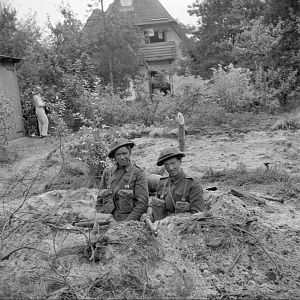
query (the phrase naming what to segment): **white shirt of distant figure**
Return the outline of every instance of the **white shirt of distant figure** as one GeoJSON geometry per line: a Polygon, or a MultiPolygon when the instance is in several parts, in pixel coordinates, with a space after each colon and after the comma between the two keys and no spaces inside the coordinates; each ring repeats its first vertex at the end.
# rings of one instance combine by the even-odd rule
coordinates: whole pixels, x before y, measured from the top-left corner
{"type": "Polygon", "coordinates": [[[48,135],[48,129],[49,123],[48,118],[45,111],[45,105],[46,105],[42,98],[42,95],[43,91],[41,87],[37,86],[34,89],[34,93],[33,100],[35,108],[35,112],[37,117],[38,122],[39,134],[41,138],[47,137],[48,135]]]}

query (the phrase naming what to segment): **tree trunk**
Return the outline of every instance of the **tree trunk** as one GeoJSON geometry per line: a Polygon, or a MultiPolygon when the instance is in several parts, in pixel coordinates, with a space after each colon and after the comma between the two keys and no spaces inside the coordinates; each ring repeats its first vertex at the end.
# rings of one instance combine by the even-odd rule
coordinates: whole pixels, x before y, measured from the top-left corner
{"type": "Polygon", "coordinates": [[[111,57],[109,60],[109,68],[110,82],[111,90],[113,93],[114,89],[113,72],[112,59],[111,57]]]}

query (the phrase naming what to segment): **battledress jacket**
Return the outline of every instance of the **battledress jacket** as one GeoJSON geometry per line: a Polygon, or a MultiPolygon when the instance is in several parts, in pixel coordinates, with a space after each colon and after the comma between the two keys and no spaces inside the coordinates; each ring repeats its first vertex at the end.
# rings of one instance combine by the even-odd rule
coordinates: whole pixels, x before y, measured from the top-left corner
{"type": "MultiPolygon", "coordinates": [[[[124,213],[121,217],[121,220],[127,220],[125,221],[136,220],[140,220],[141,215],[147,211],[149,193],[148,192],[148,188],[146,176],[145,172],[139,167],[135,163],[131,162],[129,166],[125,168],[118,168],[117,164],[109,168],[105,169],[98,189],[105,189],[110,188],[112,191],[114,195],[114,201],[118,203],[118,197],[117,192],[122,189],[126,189],[130,180],[129,189],[133,191],[134,197],[134,205],[133,209],[130,214],[126,215],[124,213]],[[110,181],[110,187],[109,186],[109,179],[110,181]]],[[[115,212],[114,215],[117,213],[119,212],[115,212]]]]}
{"type": "Polygon", "coordinates": [[[161,199],[165,200],[168,214],[175,213],[175,208],[173,202],[174,201],[175,205],[177,201],[189,201],[189,212],[194,213],[199,212],[204,210],[205,204],[203,198],[203,189],[199,181],[188,176],[182,171],[176,178],[165,176],[161,178],[157,190],[157,197],[161,199]],[[170,196],[170,191],[172,196],[170,196]]]}

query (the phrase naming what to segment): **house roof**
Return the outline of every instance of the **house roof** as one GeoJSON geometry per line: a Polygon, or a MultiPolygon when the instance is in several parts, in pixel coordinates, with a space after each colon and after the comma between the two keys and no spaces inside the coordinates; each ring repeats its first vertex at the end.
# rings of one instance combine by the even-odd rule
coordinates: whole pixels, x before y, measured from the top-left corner
{"type": "MultiPolygon", "coordinates": [[[[151,24],[163,23],[170,22],[174,22],[174,19],[164,7],[159,0],[132,0],[132,5],[135,9],[131,12],[132,18],[133,16],[133,21],[136,25],[151,24]]],[[[109,14],[115,11],[116,12],[120,12],[121,5],[120,0],[115,0],[109,7],[107,11],[108,15],[109,14]]]]}
{"type": "Polygon", "coordinates": [[[4,55],[0,55],[0,62],[3,62],[16,63],[20,62],[22,59],[22,58],[8,56],[4,55]]]}

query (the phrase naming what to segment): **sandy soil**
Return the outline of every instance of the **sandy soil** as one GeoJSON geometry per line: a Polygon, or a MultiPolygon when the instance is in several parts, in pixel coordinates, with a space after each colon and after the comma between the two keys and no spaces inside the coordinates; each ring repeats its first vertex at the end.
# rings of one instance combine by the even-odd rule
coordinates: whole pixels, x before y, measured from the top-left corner
{"type": "MultiPolygon", "coordinates": [[[[181,221],[176,218],[161,225],[158,240],[164,250],[164,260],[152,270],[151,283],[159,295],[169,299],[207,297],[211,299],[227,299],[231,296],[260,297],[267,299],[297,299],[300,295],[300,254],[299,250],[300,206],[299,188],[292,196],[287,195],[284,204],[267,201],[266,206],[259,206],[255,203],[245,203],[237,198],[229,197],[226,191],[231,187],[224,184],[213,183],[217,185],[219,195],[211,197],[215,200],[214,216],[228,216],[232,214],[233,220],[255,218],[255,222],[249,228],[263,243],[264,247],[249,235],[246,241],[232,231],[229,235],[214,224],[204,225],[203,230],[198,221],[191,225],[189,220],[181,221]],[[238,256],[240,250],[241,254],[231,273],[227,271],[238,256]],[[280,269],[281,278],[277,271],[270,257],[274,257],[280,269]],[[220,240],[225,236],[232,242],[221,246],[220,240]],[[185,225],[185,232],[181,229],[185,225]],[[240,247],[244,244],[245,250],[240,247]]],[[[183,161],[183,168],[189,175],[199,178],[211,167],[214,171],[235,168],[239,164],[244,164],[247,168],[254,169],[258,167],[265,168],[264,163],[270,163],[270,166],[287,171],[294,176],[300,175],[300,130],[254,131],[243,133],[234,130],[228,133],[188,135],[186,141],[186,156],[183,161]]],[[[48,166],[46,158],[58,149],[59,143],[54,137],[46,140],[26,138],[12,142],[9,147],[20,153],[20,158],[13,164],[1,166],[0,181],[0,191],[6,193],[16,182],[20,187],[9,196],[11,200],[25,194],[28,188],[36,189],[37,193],[42,192],[44,182],[58,170],[53,163],[48,166]],[[42,167],[44,171],[34,187],[30,187],[30,183],[42,167]],[[19,180],[24,176],[24,180],[19,180]]],[[[156,163],[160,150],[171,145],[177,146],[177,139],[140,137],[135,139],[136,146],[133,151],[133,158],[149,174],[158,170],[156,163]]],[[[277,183],[268,186],[250,185],[245,188],[249,191],[265,193],[276,196],[282,196],[277,183]]],[[[10,265],[5,264],[4,268],[9,271],[10,265]]],[[[204,182],[204,188],[212,182],[204,182]]],[[[18,264],[12,260],[9,264],[18,264]]]]}

